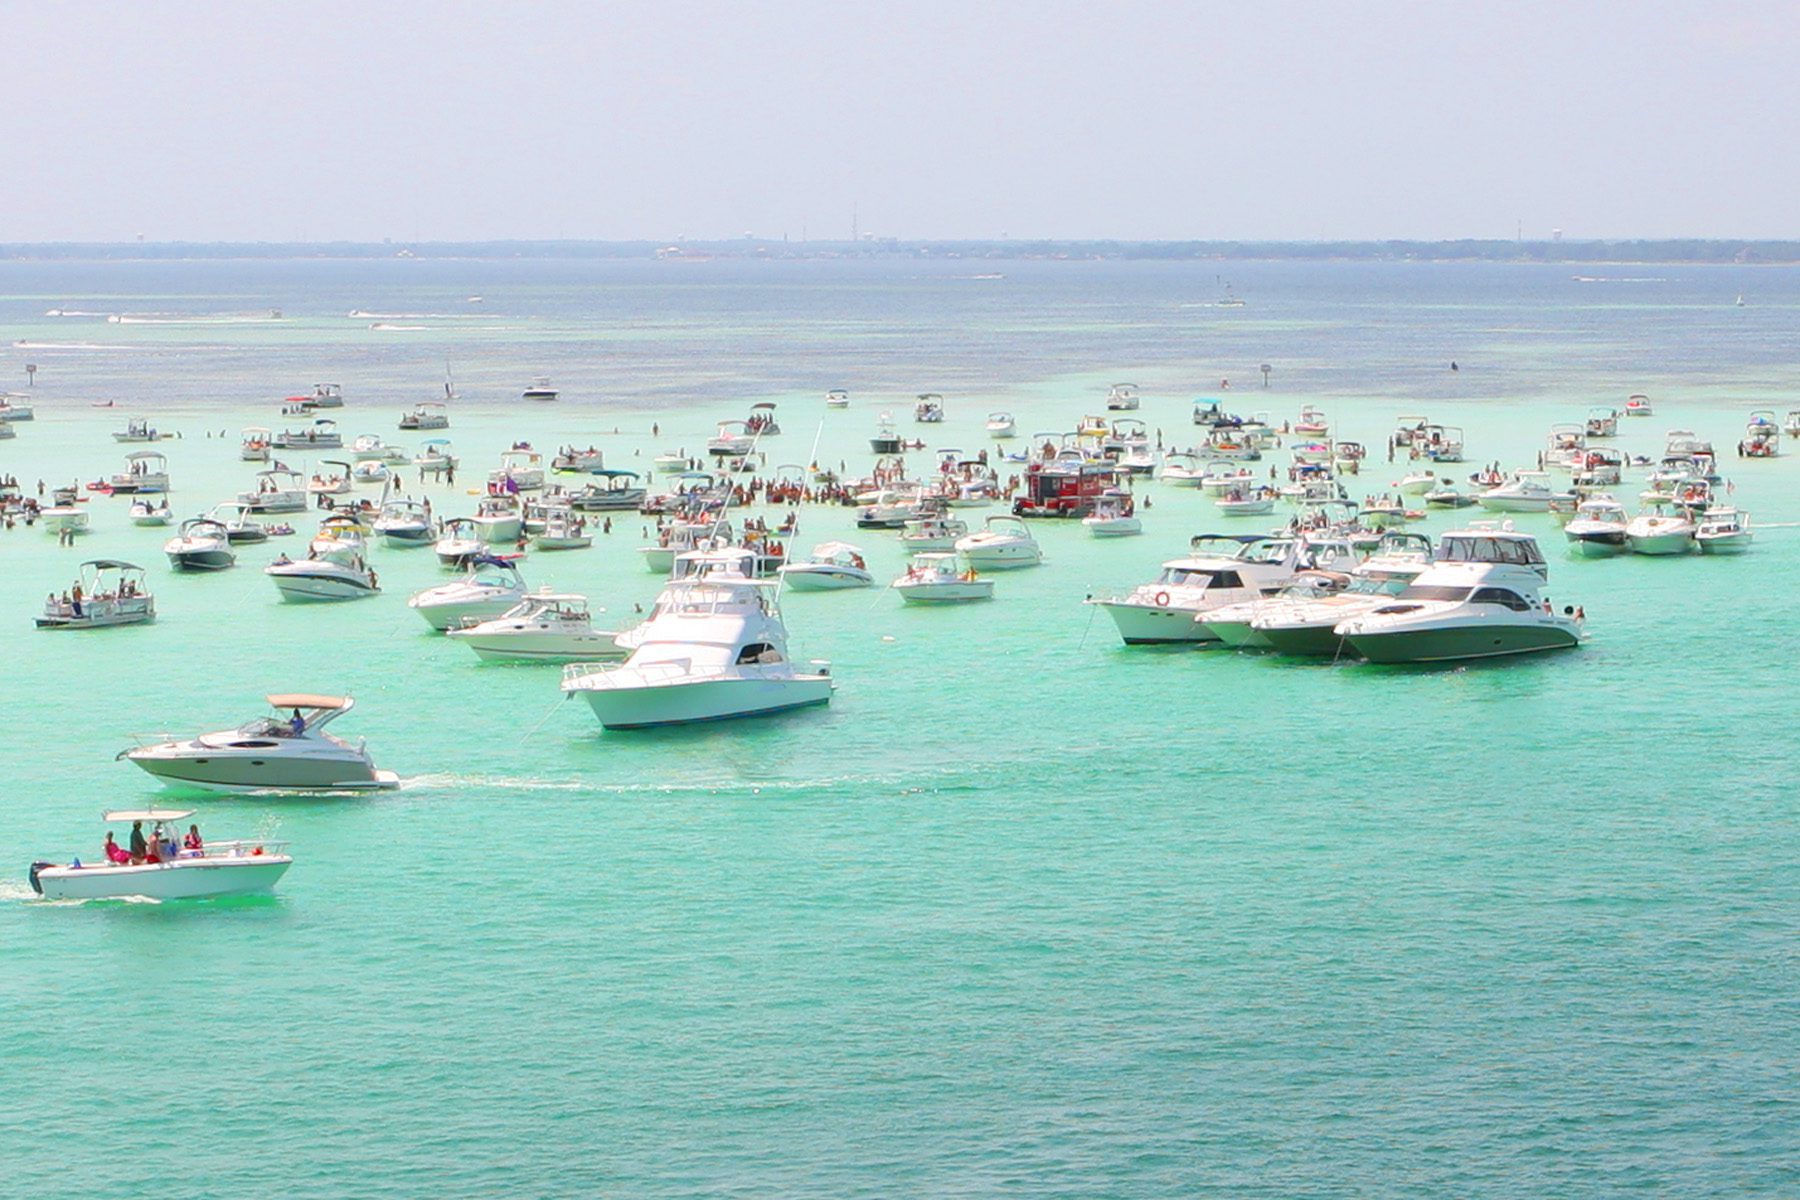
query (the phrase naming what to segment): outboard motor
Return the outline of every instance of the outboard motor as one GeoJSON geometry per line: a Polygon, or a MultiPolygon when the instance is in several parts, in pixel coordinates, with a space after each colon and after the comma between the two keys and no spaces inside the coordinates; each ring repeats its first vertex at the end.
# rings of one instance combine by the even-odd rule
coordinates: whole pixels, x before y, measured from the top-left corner
{"type": "Polygon", "coordinates": [[[38,861],[31,864],[28,874],[28,881],[33,891],[39,895],[43,895],[43,889],[39,879],[39,872],[43,869],[57,865],[46,861],[38,861]]]}

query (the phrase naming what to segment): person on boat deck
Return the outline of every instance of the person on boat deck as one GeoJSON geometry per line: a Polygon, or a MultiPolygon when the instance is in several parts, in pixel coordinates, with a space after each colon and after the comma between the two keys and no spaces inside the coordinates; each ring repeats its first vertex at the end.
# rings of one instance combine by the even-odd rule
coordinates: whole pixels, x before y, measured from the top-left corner
{"type": "Polygon", "coordinates": [[[141,821],[134,821],[129,839],[129,861],[134,865],[142,863],[145,859],[147,847],[141,821]]]}
{"type": "Polygon", "coordinates": [[[190,852],[198,852],[204,848],[203,841],[196,825],[191,824],[188,832],[183,839],[183,849],[190,852]]]}
{"type": "Polygon", "coordinates": [[[299,709],[294,708],[289,724],[290,729],[293,736],[298,736],[304,732],[306,725],[305,720],[299,709]]]}
{"type": "Polygon", "coordinates": [[[113,833],[109,830],[106,835],[103,847],[103,854],[110,863],[117,865],[122,865],[130,863],[131,857],[124,848],[117,845],[113,833]]]}

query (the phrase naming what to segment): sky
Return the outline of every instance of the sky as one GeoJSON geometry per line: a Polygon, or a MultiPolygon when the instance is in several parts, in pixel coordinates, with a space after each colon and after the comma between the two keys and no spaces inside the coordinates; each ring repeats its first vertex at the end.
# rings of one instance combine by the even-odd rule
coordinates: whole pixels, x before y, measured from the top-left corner
{"type": "Polygon", "coordinates": [[[445,3],[203,0],[123,3],[8,5],[0,241],[351,240],[847,238],[852,230],[902,238],[1340,239],[1546,237],[1799,237],[1800,6],[1792,3],[1362,2],[790,2],[445,3]]]}

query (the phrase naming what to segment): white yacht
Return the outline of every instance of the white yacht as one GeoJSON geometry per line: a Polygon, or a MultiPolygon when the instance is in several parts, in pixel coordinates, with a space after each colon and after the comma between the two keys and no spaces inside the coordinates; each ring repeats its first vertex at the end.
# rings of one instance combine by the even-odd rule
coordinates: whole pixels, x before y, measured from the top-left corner
{"type": "Polygon", "coordinates": [[[820,591],[871,587],[874,581],[859,547],[840,541],[830,541],[815,546],[810,556],[802,562],[784,565],[778,569],[778,574],[790,589],[797,591],[820,591]]]}
{"type": "Polygon", "coordinates": [[[518,604],[527,594],[526,585],[517,567],[511,562],[488,556],[479,556],[471,560],[463,579],[417,592],[407,602],[433,629],[445,630],[461,626],[470,619],[484,620],[500,616],[518,604]]]}
{"type": "Polygon", "coordinates": [[[1488,511],[1509,513],[1548,512],[1553,502],[1572,503],[1575,499],[1574,493],[1559,491],[1549,486],[1545,472],[1519,471],[1499,486],[1481,493],[1477,498],[1478,503],[1488,511]]]}
{"type": "Polygon", "coordinates": [[[1611,557],[1628,551],[1627,532],[1629,519],[1623,505],[1609,493],[1598,493],[1589,496],[1577,506],[1574,517],[1564,526],[1564,533],[1573,553],[1585,557],[1611,557]]]}
{"type": "Polygon", "coordinates": [[[1092,513],[1080,521],[1084,528],[1091,536],[1105,538],[1137,535],[1142,533],[1142,521],[1135,513],[1134,500],[1130,493],[1120,488],[1108,488],[1096,497],[1092,513]]]}
{"type": "Polygon", "coordinates": [[[1753,534],[1749,514],[1734,507],[1715,506],[1706,509],[1699,520],[1695,534],[1695,541],[1702,554],[1736,554],[1749,550],[1753,534]]]}
{"type": "Polygon", "coordinates": [[[462,627],[446,630],[448,636],[467,646],[483,661],[584,662],[624,658],[625,651],[616,645],[616,632],[595,630],[586,596],[545,591],[530,593],[502,614],[487,620],[468,619],[462,627]]]}
{"type": "Polygon", "coordinates": [[[372,527],[373,533],[382,538],[385,545],[397,548],[419,547],[432,544],[436,536],[429,503],[403,498],[391,498],[383,503],[372,527]]]}
{"type": "Polygon", "coordinates": [[[1686,554],[1695,549],[1696,523],[1683,509],[1652,504],[1642,510],[1626,524],[1625,541],[1630,553],[1648,556],[1662,556],[1686,554]]]}
{"type": "Polygon", "coordinates": [[[972,568],[990,570],[1013,569],[1040,565],[1043,561],[1042,550],[1023,520],[1015,516],[996,515],[986,518],[982,531],[958,539],[954,548],[972,568]]]}
{"type": "Polygon", "coordinates": [[[350,554],[334,553],[331,557],[314,550],[307,558],[295,560],[282,555],[263,570],[276,586],[283,601],[296,603],[345,601],[365,598],[379,593],[378,577],[359,552],[350,554]]]}
{"type": "Polygon", "coordinates": [[[988,434],[991,438],[998,440],[1010,439],[1016,436],[1016,423],[1012,415],[1006,412],[994,412],[988,416],[985,427],[988,434]]]}
{"type": "Polygon", "coordinates": [[[484,496],[479,502],[475,516],[468,519],[482,541],[491,544],[515,544],[522,533],[524,516],[522,508],[516,496],[484,496]]]}
{"type": "Polygon", "coordinates": [[[1095,594],[1086,602],[1104,607],[1127,645],[1167,643],[1205,643],[1216,639],[1194,618],[1207,611],[1277,592],[1303,563],[1304,543],[1292,537],[1200,535],[1190,540],[1190,555],[1164,562],[1157,579],[1127,591],[1095,594]]]}
{"type": "Polygon", "coordinates": [[[40,861],[31,865],[27,880],[33,891],[50,900],[81,900],[143,898],[158,900],[202,899],[270,892],[294,861],[285,851],[286,842],[258,839],[207,842],[199,837],[196,825],[181,828],[195,813],[184,809],[151,808],[104,812],[105,825],[128,826],[144,837],[149,855],[135,861],[124,846],[108,839],[114,858],[105,850],[86,861],[77,856],[66,865],[40,861]]]}
{"type": "Polygon", "coordinates": [[[442,523],[438,531],[437,539],[433,544],[434,551],[442,567],[465,568],[472,559],[488,552],[488,544],[479,535],[479,530],[470,518],[454,518],[442,523]]]}
{"type": "Polygon", "coordinates": [[[904,522],[899,539],[900,546],[909,553],[953,551],[958,540],[967,535],[969,531],[967,523],[960,519],[947,517],[939,513],[932,513],[904,522]]]}
{"type": "Polygon", "coordinates": [[[97,559],[81,563],[75,587],[60,596],[52,593],[46,600],[43,612],[35,621],[39,629],[89,629],[155,622],[156,614],[154,599],[146,586],[144,570],[132,563],[111,559],[97,559]]]}
{"type": "Polygon", "coordinates": [[[1433,551],[1429,538],[1419,534],[1396,532],[1384,535],[1374,554],[1351,571],[1346,586],[1334,593],[1292,603],[1271,602],[1272,606],[1257,613],[1251,622],[1261,644],[1278,653],[1293,656],[1337,657],[1344,649],[1343,639],[1336,632],[1336,626],[1347,618],[1368,613],[1392,600],[1433,564],[1433,551]]]}
{"type": "Polygon", "coordinates": [[[488,482],[491,488],[522,492],[542,490],[545,485],[545,473],[542,454],[528,449],[511,449],[500,454],[500,467],[489,473],[488,482]]]}
{"type": "Polygon", "coordinates": [[[1350,577],[1342,572],[1311,569],[1303,569],[1295,573],[1276,594],[1242,601],[1200,613],[1195,618],[1213,639],[1232,649],[1270,649],[1271,644],[1257,622],[1262,618],[1337,596],[1349,587],[1350,577]]]}
{"type": "Polygon", "coordinates": [[[1441,561],[1426,571],[1396,597],[1368,613],[1346,619],[1335,628],[1357,654],[1375,663],[1429,663],[1498,657],[1576,647],[1584,637],[1582,614],[1571,608],[1557,614],[1546,595],[1543,574],[1532,565],[1486,561],[1441,561]]]}
{"type": "Polygon", "coordinates": [[[325,732],[325,726],[350,710],[355,702],[349,698],[301,693],[268,695],[275,716],[257,718],[235,729],[202,734],[190,739],[139,740],[141,745],[118,754],[168,785],[232,792],[271,791],[322,791],[390,789],[400,786],[395,773],[377,769],[362,742],[352,745],[325,732]]]}
{"type": "Polygon", "coordinates": [[[221,522],[210,518],[194,518],[182,522],[175,537],[167,542],[163,548],[172,568],[178,571],[216,571],[231,567],[235,562],[235,553],[232,549],[227,529],[221,522]]]}
{"type": "Polygon", "coordinates": [[[973,568],[961,568],[955,553],[921,552],[913,555],[908,570],[890,584],[906,604],[931,605],[987,600],[994,598],[994,580],[981,577],[973,568]]]}
{"type": "Polygon", "coordinates": [[[522,392],[522,400],[537,402],[548,402],[558,400],[559,392],[550,382],[548,378],[541,377],[532,381],[522,392]]]}
{"type": "Polygon", "coordinates": [[[619,639],[631,652],[624,665],[578,664],[565,667],[562,691],[585,698],[605,729],[627,729],[754,716],[829,702],[833,685],[828,664],[814,663],[804,672],[789,657],[786,629],[777,606],[777,583],[751,578],[752,554],[745,549],[691,552],[688,567],[666,585],[647,621],[619,639]]]}

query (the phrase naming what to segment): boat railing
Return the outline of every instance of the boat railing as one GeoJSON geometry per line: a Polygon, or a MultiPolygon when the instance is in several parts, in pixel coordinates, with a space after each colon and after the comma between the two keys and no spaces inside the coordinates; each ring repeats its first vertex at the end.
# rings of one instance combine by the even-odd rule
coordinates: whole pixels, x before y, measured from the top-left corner
{"type": "Polygon", "coordinates": [[[289,844],[288,840],[242,839],[238,840],[209,841],[198,851],[182,850],[178,855],[178,859],[236,859],[258,857],[285,853],[286,848],[289,844]]]}
{"type": "Polygon", "coordinates": [[[791,664],[743,664],[696,666],[688,658],[628,667],[616,663],[577,663],[564,666],[563,679],[565,687],[579,682],[582,690],[611,690],[679,681],[699,682],[758,675],[764,666],[787,666],[791,664]]]}

